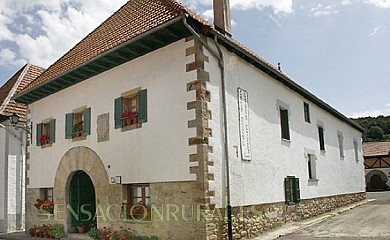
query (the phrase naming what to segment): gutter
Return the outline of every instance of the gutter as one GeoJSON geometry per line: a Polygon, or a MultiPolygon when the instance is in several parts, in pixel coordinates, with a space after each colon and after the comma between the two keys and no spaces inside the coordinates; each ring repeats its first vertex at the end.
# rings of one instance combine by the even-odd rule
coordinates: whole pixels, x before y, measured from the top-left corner
{"type": "Polygon", "coordinates": [[[182,17],[183,23],[185,26],[213,56],[217,59],[221,74],[221,89],[222,93],[223,123],[223,143],[224,147],[225,167],[226,173],[225,171],[226,181],[226,196],[227,212],[228,234],[228,239],[233,240],[232,227],[232,211],[231,206],[230,183],[230,175],[229,160],[228,139],[228,135],[227,107],[225,84],[225,71],[223,54],[218,44],[218,36],[216,33],[214,36],[214,42],[218,52],[217,52],[209,46],[207,42],[203,40],[200,36],[187,22],[187,16],[185,13],[182,17]]]}

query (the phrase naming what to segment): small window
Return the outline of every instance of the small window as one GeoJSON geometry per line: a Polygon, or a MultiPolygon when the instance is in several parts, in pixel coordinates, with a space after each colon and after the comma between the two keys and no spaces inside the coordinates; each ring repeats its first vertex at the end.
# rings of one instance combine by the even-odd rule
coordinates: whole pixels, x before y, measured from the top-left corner
{"type": "Polygon", "coordinates": [[[300,195],[299,178],[297,178],[293,176],[288,176],[284,179],[285,195],[285,200],[286,204],[291,205],[296,204],[300,202],[300,195]]]}
{"type": "Polygon", "coordinates": [[[315,155],[312,154],[308,154],[307,156],[308,162],[307,160],[308,166],[308,174],[309,180],[315,180],[317,179],[316,168],[316,159],[315,155]]]}
{"type": "Polygon", "coordinates": [[[281,131],[281,135],[282,139],[289,140],[290,140],[289,122],[288,115],[288,110],[286,109],[280,108],[280,113],[281,131]]]}
{"type": "Polygon", "coordinates": [[[84,107],[79,109],[75,110],[71,113],[66,114],[66,133],[65,135],[66,139],[79,139],[85,136],[90,134],[91,114],[91,108],[86,108],[84,107]]]}
{"type": "Polygon", "coordinates": [[[53,188],[41,188],[40,191],[40,195],[41,199],[46,200],[53,201],[53,188]]]}
{"type": "Polygon", "coordinates": [[[311,122],[310,119],[310,115],[309,104],[305,102],[304,103],[304,116],[305,122],[309,123],[311,122]]]}
{"type": "Polygon", "coordinates": [[[46,146],[50,144],[55,142],[55,119],[51,119],[38,124],[37,123],[36,134],[36,142],[37,146],[46,146]]]}
{"type": "Polygon", "coordinates": [[[143,90],[133,90],[123,94],[120,98],[115,99],[115,128],[122,128],[126,127],[126,130],[136,128],[141,126],[139,124],[143,123],[147,121],[147,90],[145,89],[143,90]]]}
{"type": "Polygon", "coordinates": [[[357,140],[354,140],[353,143],[354,147],[355,159],[357,161],[359,161],[359,155],[358,144],[357,140]]]}
{"type": "Polygon", "coordinates": [[[340,132],[339,131],[337,135],[338,139],[338,143],[339,147],[340,158],[344,158],[345,157],[344,152],[344,138],[342,133],[340,132]]]}
{"type": "Polygon", "coordinates": [[[318,126],[319,141],[320,149],[321,151],[325,151],[325,147],[324,134],[324,128],[322,126],[318,126]]]}
{"type": "Polygon", "coordinates": [[[125,188],[127,199],[123,201],[122,210],[128,220],[149,221],[151,220],[151,211],[150,192],[150,188],[149,184],[133,184],[129,185],[125,185],[126,189],[125,188]]]}

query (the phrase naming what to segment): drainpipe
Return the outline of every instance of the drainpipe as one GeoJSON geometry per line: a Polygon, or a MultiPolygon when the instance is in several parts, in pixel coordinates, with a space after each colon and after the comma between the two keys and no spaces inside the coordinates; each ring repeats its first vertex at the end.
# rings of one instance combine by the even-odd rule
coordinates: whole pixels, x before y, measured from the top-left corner
{"type": "Polygon", "coordinates": [[[229,157],[228,142],[227,111],[227,107],[225,80],[225,71],[223,54],[218,44],[218,36],[215,32],[214,42],[218,51],[218,53],[208,45],[206,41],[202,39],[196,31],[188,24],[186,19],[188,15],[184,14],[182,17],[183,19],[183,23],[188,30],[193,34],[206,49],[217,59],[221,74],[221,85],[222,97],[223,119],[223,140],[225,160],[226,172],[226,195],[227,207],[228,229],[228,239],[233,240],[232,227],[232,212],[231,207],[230,186],[230,178],[229,157]]]}

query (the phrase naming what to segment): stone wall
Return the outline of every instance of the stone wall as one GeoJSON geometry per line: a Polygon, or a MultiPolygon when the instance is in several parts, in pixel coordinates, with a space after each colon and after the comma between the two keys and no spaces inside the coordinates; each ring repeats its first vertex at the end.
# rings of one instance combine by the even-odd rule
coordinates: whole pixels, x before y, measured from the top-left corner
{"type": "MultiPolygon", "coordinates": [[[[233,208],[233,235],[234,239],[245,239],[257,236],[265,232],[280,226],[287,222],[298,221],[325,213],[345,205],[364,200],[366,196],[365,192],[358,193],[341,195],[302,200],[299,204],[289,206],[283,202],[267,204],[247,206],[233,208]]],[[[207,235],[207,239],[210,240],[226,239],[227,227],[227,222],[225,217],[224,209],[211,209],[209,213],[206,226],[207,235]]]]}

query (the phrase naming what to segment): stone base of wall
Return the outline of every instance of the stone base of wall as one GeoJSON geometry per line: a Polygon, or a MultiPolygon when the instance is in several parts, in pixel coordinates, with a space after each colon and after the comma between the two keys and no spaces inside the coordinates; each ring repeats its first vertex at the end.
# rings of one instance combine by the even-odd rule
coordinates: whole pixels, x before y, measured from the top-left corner
{"type": "MultiPolygon", "coordinates": [[[[118,207],[124,199],[122,185],[115,184],[111,185],[110,195],[116,196],[109,198],[108,206],[112,206],[109,215],[106,212],[106,208],[102,207],[98,213],[97,224],[99,228],[110,227],[117,229],[121,227],[133,229],[138,234],[148,236],[157,236],[161,239],[178,239],[197,240],[206,238],[206,231],[204,213],[205,209],[202,196],[202,189],[196,181],[189,181],[187,182],[174,182],[154,183],[150,184],[151,200],[153,208],[151,221],[123,220],[118,207]]],[[[34,205],[40,193],[39,189],[29,188],[27,191],[27,217],[26,230],[35,225],[41,226],[44,224],[60,223],[65,225],[65,229],[69,232],[69,221],[64,221],[65,216],[69,214],[64,207],[59,208],[60,213],[53,215],[39,213],[34,205]]],[[[61,194],[65,196],[69,194],[64,191],[61,194]]]]}
{"type": "MultiPolygon", "coordinates": [[[[341,195],[302,200],[299,204],[290,206],[285,204],[284,202],[249,206],[235,207],[232,209],[233,231],[233,235],[234,239],[245,239],[255,237],[265,232],[273,229],[291,221],[298,221],[325,213],[345,205],[364,200],[367,194],[363,192],[359,193],[341,195]]],[[[206,229],[207,233],[207,240],[212,240],[227,239],[227,221],[224,209],[214,209],[209,211],[209,215],[207,219],[206,229]]]]}

